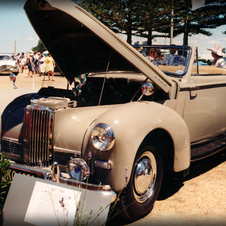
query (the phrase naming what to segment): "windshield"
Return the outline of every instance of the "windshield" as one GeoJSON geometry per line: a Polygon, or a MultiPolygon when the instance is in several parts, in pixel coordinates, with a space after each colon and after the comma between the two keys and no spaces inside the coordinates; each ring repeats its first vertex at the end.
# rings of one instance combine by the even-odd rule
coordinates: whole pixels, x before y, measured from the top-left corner
{"type": "Polygon", "coordinates": [[[0,60],[12,60],[12,57],[8,55],[0,55],[0,60]]]}
{"type": "Polygon", "coordinates": [[[159,46],[154,45],[150,46],[134,46],[136,49],[150,61],[165,73],[165,74],[173,76],[183,76],[186,72],[189,61],[190,56],[191,54],[191,50],[189,47],[181,46],[159,46]]]}

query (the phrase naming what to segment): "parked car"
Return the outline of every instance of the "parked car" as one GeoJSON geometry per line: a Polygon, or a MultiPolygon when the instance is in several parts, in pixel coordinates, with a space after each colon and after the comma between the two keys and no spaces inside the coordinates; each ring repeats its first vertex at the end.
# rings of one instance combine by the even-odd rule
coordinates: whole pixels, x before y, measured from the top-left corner
{"type": "Polygon", "coordinates": [[[3,74],[9,74],[14,73],[16,76],[19,72],[19,67],[18,62],[11,56],[13,55],[7,54],[0,54],[0,75],[3,74]]]}
{"type": "MultiPolygon", "coordinates": [[[[200,65],[207,65],[209,64],[199,60],[198,63],[200,65]]],[[[193,63],[196,64],[197,64],[197,62],[193,63]]]]}
{"type": "Polygon", "coordinates": [[[159,193],[164,172],[171,172],[178,176],[186,176],[189,172],[190,163],[211,155],[225,148],[226,138],[226,98],[226,70],[212,66],[193,65],[198,59],[196,46],[143,46],[143,50],[158,49],[162,54],[162,59],[173,47],[177,54],[183,52],[183,65],[178,60],[177,65],[162,65],[156,66],[138,51],[120,38],[104,25],[77,5],[70,1],[61,3],[57,0],[43,1],[28,0],[24,8],[29,19],[40,38],[57,63],[69,83],[76,85],[75,78],[80,74],[86,73],[86,81],[80,88],[80,93],[75,89],[70,90],[56,89],[52,87],[42,88],[37,92],[18,89],[13,91],[1,91],[1,96],[6,97],[1,102],[1,150],[7,158],[12,160],[11,170],[26,172],[38,176],[42,175],[45,168],[44,177],[56,180],[55,169],[61,170],[58,181],[99,191],[113,191],[120,195],[119,200],[124,208],[125,216],[131,220],[136,220],[146,215],[150,212],[159,193]]]}

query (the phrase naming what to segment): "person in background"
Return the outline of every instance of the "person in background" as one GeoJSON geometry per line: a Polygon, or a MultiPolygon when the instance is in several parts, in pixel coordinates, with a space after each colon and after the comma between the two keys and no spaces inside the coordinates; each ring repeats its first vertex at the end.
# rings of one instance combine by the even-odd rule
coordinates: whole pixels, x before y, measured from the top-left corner
{"type": "Polygon", "coordinates": [[[45,70],[45,56],[42,54],[40,54],[39,58],[38,62],[39,60],[39,76],[42,76],[42,73],[44,76],[45,70]]]}
{"type": "Polygon", "coordinates": [[[161,50],[159,49],[155,49],[155,51],[153,55],[153,60],[151,61],[154,65],[158,66],[161,65],[161,59],[162,61],[161,56],[162,58],[161,50]]]}
{"type": "Polygon", "coordinates": [[[19,65],[19,61],[20,55],[19,53],[15,55],[14,58],[17,62],[19,65]]]}
{"type": "Polygon", "coordinates": [[[171,59],[169,63],[169,65],[173,65],[176,66],[181,65],[185,66],[187,62],[186,62],[187,60],[186,55],[187,57],[187,53],[186,51],[182,49],[178,49],[178,54],[173,56],[171,59]]]}
{"type": "Polygon", "coordinates": [[[15,86],[16,78],[15,74],[11,73],[10,76],[10,80],[13,85],[14,89],[17,89],[16,84],[15,86]]]}
{"type": "Polygon", "coordinates": [[[170,49],[170,53],[166,55],[165,56],[162,62],[162,65],[170,65],[170,62],[171,64],[173,57],[174,59],[174,54],[176,53],[176,49],[170,49]]]}
{"type": "Polygon", "coordinates": [[[226,60],[222,57],[225,55],[222,51],[222,46],[218,44],[215,44],[213,48],[209,49],[206,50],[212,51],[211,52],[213,59],[214,57],[213,65],[217,66],[215,67],[226,68],[226,60]]]}
{"type": "Polygon", "coordinates": [[[76,88],[80,93],[82,87],[85,82],[86,78],[86,74],[81,74],[77,76],[78,79],[80,83],[79,84],[76,88]]]}
{"type": "Polygon", "coordinates": [[[24,68],[26,64],[26,59],[24,54],[23,51],[19,59],[19,65],[21,69],[21,73],[23,73],[24,68]]]}
{"type": "Polygon", "coordinates": [[[143,47],[140,47],[138,51],[144,56],[146,56],[146,52],[144,51],[143,47]]]}
{"type": "Polygon", "coordinates": [[[29,60],[30,60],[30,56],[31,52],[30,52],[26,54],[26,64],[28,68],[29,60]]]}
{"type": "Polygon", "coordinates": [[[151,48],[148,52],[147,50],[146,57],[149,61],[153,61],[155,53],[156,50],[153,48],[151,48]]]}
{"type": "Polygon", "coordinates": [[[48,78],[50,81],[50,72],[52,76],[52,81],[54,81],[53,76],[54,78],[54,73],[55,63],[53,59],[50,54],[51,53],[49,53],[45,60],[45,65],[46,63],[45,70],[48,74],[48,78]]]}
{"type": "Polygon", "coordinates": [[[33,78],[35,70],[34,60],[33,53],[30,53],[30,55],[28,61],[28,77],[29,77],[33,78]],[[30,75],[31,72],[31,77],[30,75]]]}
{"type": "Polygon", "coordinates": [[[36,75],[38,72],[38,59],[39,57],[36,51],[34,51],[33,54],[33,61],[35,72],[36,75]]]}

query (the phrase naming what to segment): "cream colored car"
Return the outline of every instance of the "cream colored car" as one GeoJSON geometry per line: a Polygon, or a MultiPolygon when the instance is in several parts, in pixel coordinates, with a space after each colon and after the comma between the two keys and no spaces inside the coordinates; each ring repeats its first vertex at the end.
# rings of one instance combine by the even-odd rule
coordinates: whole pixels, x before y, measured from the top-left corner
{"type": "Polygon", "coordinates": [[[70,183],[99,191],[113,191],[120,195],[120,200],[126,217],[131,220],[139,219],[150,212],[161,188],[163,173],[169,171],[181,176],[188,174],[190,163],[215,153],[225,148],[226,110],[226,77],[225,69],[216,68],[212,66],[200,66],[193,63],[198,60],[197,47],[181,46],[143,46],[143,51],[157,50],[161,51],[162,57],[157,66],[133,47],[126,43],[110,30],[89,14],[71,1],[41,1],[28,0],[24,7],[29,19],[40,38],[47,48],[70,83],[75,85],[74,90],[47,88],[43,88],[37,93],[22,90],[6,91],[1,91],[1,95],[6,97],[1,102],[1,150],[7,158],[13,159],[12,170],[17,171],[23,171],[40,176],[45,168],[44,177],[66,183],[70,183]],[[171,49],[175,49],[175,65],[166,65],[161,63],[171,49]],[[53,164],[63,172],[68,172],[70,178],[62,176],[56,179],[56,174],[47,169],[53,164]],[[86,77],[79,87],[75,78],[82,74],[86,77]],[[41,164],[42,170],[38,170],[41,164]]]}
{"type": "Polygon", "coordinates": [[[14,73],[16,76],[19,72],[19,66],[16,60],[13,59],[12,55],[8,54],[0,54],[0,75],[6,74],[10,75],[8,74],[14,73]]]}

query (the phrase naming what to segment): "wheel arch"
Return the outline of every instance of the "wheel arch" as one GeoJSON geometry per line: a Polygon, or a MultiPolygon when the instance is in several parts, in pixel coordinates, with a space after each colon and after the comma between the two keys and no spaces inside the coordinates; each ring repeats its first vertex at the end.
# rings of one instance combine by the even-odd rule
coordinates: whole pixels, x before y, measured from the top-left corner
{"type": "Polygon", "coordinates": [[[174,144],[172,138],[169,133],[165,130],[161,128],[157,128],[149,132],[142,142],[139,148],[137,153],[144,147],[148,145],[153,145],[156,147],[160,154],[162,158],[165,171],[166,170],[173,171],[174,167],[174,144]]]}

